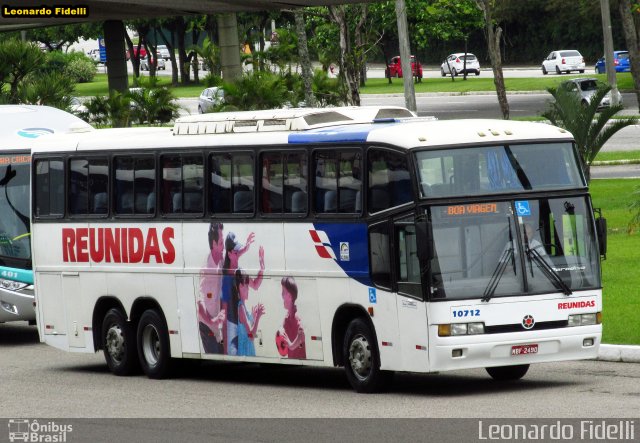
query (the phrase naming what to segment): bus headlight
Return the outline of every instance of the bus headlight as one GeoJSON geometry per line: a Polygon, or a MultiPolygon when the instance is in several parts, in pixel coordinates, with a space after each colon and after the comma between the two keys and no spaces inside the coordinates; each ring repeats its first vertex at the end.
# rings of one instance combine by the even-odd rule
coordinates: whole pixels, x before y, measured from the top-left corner
{"type": "Polygon", "coordinates": [[[600,313],[591,313],[589,314],[582,314],[570,315],[568,319],[568,326],[572,327],[575,326],[593,325],[601,323],[601,317],[600,313]]]}
{"type": "Polygon", "coordinates": [[[443,324],[438,325],[438,335],[441,337],[452,336],[469,335],[484,334],[484,323],[480,322],[475,322],[473,323],[465,323],[443,324]]]}
{"type": "Polygon", "coordinates": [[[4,279],[0,279],[0,288],[12,291],[17,291],[23,289],[28,286],[27,284],[20,282],[9,280],[4,279]]]}

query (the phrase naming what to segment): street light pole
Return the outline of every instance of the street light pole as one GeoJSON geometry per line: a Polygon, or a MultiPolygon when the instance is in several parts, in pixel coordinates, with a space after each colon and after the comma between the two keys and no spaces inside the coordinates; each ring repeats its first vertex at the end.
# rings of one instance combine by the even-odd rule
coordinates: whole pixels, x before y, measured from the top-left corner
{"type": "Polygon", "coordinates": [[[611,87],[611,102],[613,106],[619,104],[619,95],[617,87],[617,82],[614,62],[613,57],[613,44],[611,24],[610,13],[610,7],[609,0],[600,0],[603,32],[605,59],[605,64],[607,76],[607,81],[611,87]]]}
{"type": "Polygon", "coordinates": [[[405,0],[396,0],[395,8],[396,10],[401,62],[403,77],[405,100],[406,108],[417,113],[417,109],[413,79],[413,72],[411,67],[409,39],[405,0]]]}

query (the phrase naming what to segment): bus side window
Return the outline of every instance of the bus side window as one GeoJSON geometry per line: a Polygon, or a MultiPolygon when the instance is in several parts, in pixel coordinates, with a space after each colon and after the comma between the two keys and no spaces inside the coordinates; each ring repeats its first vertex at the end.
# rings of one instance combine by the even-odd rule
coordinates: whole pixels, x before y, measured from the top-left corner
{"type": "Polygon", "coordinates": [[[307,213],[308,188],[307,165],[307,154],[302,152],[277,153],[273,152],[269,152],[261,154],[261,163],[262,167],[261,176],[260,201],[261,212],[267,214],[300,213],[307,213]]]}
{"type": "Polygon", "coordinates": [[[413,198],[410,177],[406,157],[401,154],[386,150],[376,149],[370,149],[368,156],[368,168],[369,178],[368,201],[368,209],[369,213],[373,213],[381,211],[413,201],[413,198]]]}
{"type": "Polygon", "coordinates": [[[162,167],[161,206],[163,214],[175,214],[179,213],[196,214],[201,214],[203,211],[203,198],[204,168],[202,156],[198,154],[181,154],[162,156],[162,167]]]}
{"type": "Polygon", "coordinates": [[[84,215],[88,214],[97,215],[106,215],[108,212],[108,185],[109,181],[108,166],[108,160],[105,158],[91,158],[87,159],[74,159],[70,160],[69,197],[69,211],[71,215],[84,215]]]}
{"type": "Polygon", "coordinates": [[[254,210],[254,170],[253,157],[247,153],[215,153],[210,156],[209,168],[210,174],[209,190],[210,206],[210,212],[214,214],[227,214],[232,213],[243,214],[252,214],[254,210]]]}
{"type": "Polygon", "coordinates": [[[155,158],[151,156],[142,156],[134,159],[133,157],[118,156],[114,159],[115,181],[114,179],[115,211],[117,215],[150,214],[155,214],[156,204],[156,173],[155,158]]]}
{"type": "Polygon", "coordinates": [[[314,209],[316,213],[360,213],[362,206],[362,185],[361,170],[362,166],[361,153],[352,149],[346,150],[317,151],[314,155],[314,168],[315,172],[314,183],[314,209]]]}
{"type": "Polygon", "coordinates": [[[387,222],[383,222],[369,227],[369,242],[370,246],[369,250],[370,268],[370,275],[374,285],[387,289],[391,289],[391,265],[389,237],[389,226],[387,222]]]}
{"type": "Polygon", "coordinates": [[[65,197],[64,182],[64,161],[56,159],[46,159],[42,160],[37,160],[35,166],[35,191],[36,197],[35,212],[37,217],[43,217],[56,216],[61,217],[64,213],[64,201],[65,197]]]}

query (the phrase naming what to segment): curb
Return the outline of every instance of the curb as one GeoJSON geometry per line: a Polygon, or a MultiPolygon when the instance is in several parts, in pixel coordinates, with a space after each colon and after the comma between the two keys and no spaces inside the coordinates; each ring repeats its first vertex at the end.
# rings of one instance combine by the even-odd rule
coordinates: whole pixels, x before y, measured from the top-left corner
{"type": "Polygon", "coordinates": [[[601,344],[599,350],[597,360],[615,362],[640,363],[640,346],[624,345],[617,345],[601,344]]]}

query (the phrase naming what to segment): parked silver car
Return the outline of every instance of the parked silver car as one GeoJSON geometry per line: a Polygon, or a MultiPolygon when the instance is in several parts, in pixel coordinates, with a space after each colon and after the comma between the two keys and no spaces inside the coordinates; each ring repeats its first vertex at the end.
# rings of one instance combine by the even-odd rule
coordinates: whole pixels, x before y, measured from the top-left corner
{"type": "Polygon", "coordinates": [[[203,90],[199,97],[198,104],[198,112],[202,114],[208,112],[214,107],[224,103],[224,90],[219,87],[210,87],[203,90]]]}
{"type": "MultiPolygon", "coordinates": [[[[143,71],[148,71],[149,69],[149,57],[145,57],[140,60],[140,70],[143,71]]],[[[157,71],[158,70],[165,70],[166,66],[165,62],[163,58],[158,58],[156,66],[157,71]]],[[[153,59],[151,59],[152,64],[153,63],[153,59]]]]}
{"type": "Polygon", "coordinates": [[[157,51],[158,57],[165,60],[169,60],[170,58],[170,53],[166,45],[158,45],[157,47],[157,51]]]}
{"type": "MultiPolygon", "coordinates": [[[[568,80],[561,83],[559,87],[577,95],[580,99],[581,102],[585,107],[589,105],[595,93],[597,92],[598,88],[602,83],[595,78],[575,78],[577,79],[568,80]]],[[[602,100],[597,109],[608,107],[611,105],[612,96],[610,91],[602,100]]],[[[618,91],[618,103],[622,105],[622,96],[618,91]]]]}

